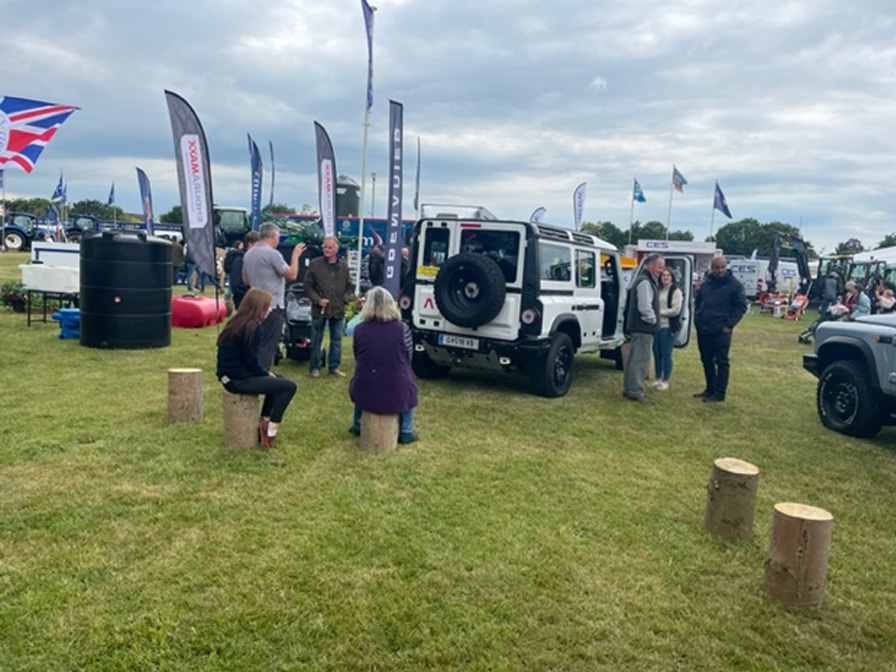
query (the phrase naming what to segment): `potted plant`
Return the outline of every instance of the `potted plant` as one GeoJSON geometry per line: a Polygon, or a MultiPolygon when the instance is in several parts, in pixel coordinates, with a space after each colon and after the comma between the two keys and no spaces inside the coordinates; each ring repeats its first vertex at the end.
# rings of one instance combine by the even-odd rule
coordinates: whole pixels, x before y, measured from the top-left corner
{"type": "Polygon", "coordinates": [[[24,284],[20,281],[10,280],[0,284],[0,305],[10,306],[14,312],[25,312],[26,292],[24,284]]]}

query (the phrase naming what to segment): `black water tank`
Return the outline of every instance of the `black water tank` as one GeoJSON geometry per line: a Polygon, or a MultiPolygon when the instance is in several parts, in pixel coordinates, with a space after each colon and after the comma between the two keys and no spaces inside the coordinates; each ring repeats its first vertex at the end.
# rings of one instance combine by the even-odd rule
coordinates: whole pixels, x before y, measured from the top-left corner
{"type": "Polygon", "coordinates": [[[352,179],[344,174],[337,177],[336,192],[336,216],[358,217],[360,208],[360,186],[352,179]]]}
{"type": "Polygon", "coordinates": [[[107,348],[136,349],[169,346],[171,338],[171,313],[172,253],[170,241],[148,236],[143,232],[119,230],[87,235],[82,239],[80,250],[80,343],[85,346],[107,348]]]}

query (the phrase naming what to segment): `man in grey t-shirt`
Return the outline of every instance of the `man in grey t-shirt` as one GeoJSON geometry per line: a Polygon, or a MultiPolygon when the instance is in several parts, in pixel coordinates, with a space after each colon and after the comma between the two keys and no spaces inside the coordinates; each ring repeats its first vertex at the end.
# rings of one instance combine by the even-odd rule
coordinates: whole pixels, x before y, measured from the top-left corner
{"type": "Polygon", "coordinates": [[[243,279],[251,287],[257,287],[272,294],[271,312],[259,326],[261,342],[259,360],[261,366],[269,369],[273,364],[279,345],[283,325],[285,301],[285,280],[294,281],[298,276],[298,266],[299,258],[306,248],[305,243],[299,243],[294,248],[288,265],[277,248],[279,242],[280,230],[277,225],[269,222],[260,226],[258,243],[245,253],[243,260],[243,279]]]}

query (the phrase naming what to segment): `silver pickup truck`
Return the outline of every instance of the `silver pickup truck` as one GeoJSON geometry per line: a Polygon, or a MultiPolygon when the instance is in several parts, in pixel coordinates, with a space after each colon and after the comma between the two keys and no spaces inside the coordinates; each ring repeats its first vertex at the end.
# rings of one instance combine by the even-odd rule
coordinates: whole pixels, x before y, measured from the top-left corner
{"type": "Polygon", "coordinates": [[[874,437],[884,424],[896,424],[896,313],[864,316],[850,322],[832,321],[820,323],[815,333],[815,348],[813,353],[803,354],[803,367],[818,378],[816,401],[820,421],[828,428],[855,437],[874,437]]]}

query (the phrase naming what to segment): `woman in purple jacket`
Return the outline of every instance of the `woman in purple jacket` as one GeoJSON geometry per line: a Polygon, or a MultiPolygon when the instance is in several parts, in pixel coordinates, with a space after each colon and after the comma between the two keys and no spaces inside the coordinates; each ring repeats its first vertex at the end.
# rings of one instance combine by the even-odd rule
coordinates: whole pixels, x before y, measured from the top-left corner
{"type": "Polygon", "coordinates": [[[355,435],[360,435],[360,418],[363,411],[381,414],[399,414],[399,443],[411,443],[419,439],[413,428],[413,410],[417,403],[417,386],[410,367],[413,345],[410,329],[400,318],[399,308],[390,293],[382,287],[376,286],[368,291],[361,313],[361,321],[355,326],[353,334],[353,350],[355,361],[355,369],[349,385],[349,397],[355,403],[353,421],[348,431],[355,435]]]}

